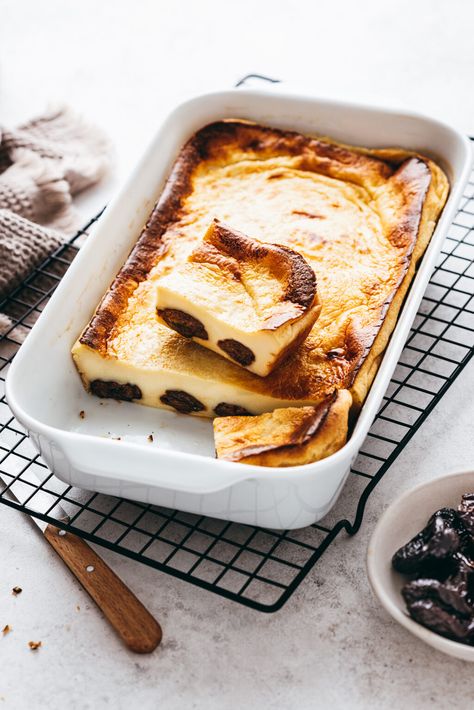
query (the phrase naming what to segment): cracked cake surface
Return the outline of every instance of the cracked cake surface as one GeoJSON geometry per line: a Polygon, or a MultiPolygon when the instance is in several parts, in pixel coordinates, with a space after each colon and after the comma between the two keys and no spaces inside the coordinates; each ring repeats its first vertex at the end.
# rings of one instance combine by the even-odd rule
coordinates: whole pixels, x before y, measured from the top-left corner
{"type": "Polygon", "coordinates": [[[326,138],[319,138],[236,120],[223,120],[205,127],[192,136],[179,153],[163,191],[133,249],[74,346],[72,355],[86,387],[101,396],[123,397],[145,404],[205,416],[229,412],[258,414],[282,407],[316,405],[340,388],[350,390],[355,410],[363,403],[391,333],[417,265],[428,243],[450,188],[443,172],[431,159],[397,148],[370,150],[342,145],[326,138]],[[309,335],[287,359],[265,378],[254,374],[159,323],[156,317],[156,288],[159,280],[181,267],[198,246],[207,228],[214,218],[255,239],[296,250],[315,271],[322,309],[309,335]]]}

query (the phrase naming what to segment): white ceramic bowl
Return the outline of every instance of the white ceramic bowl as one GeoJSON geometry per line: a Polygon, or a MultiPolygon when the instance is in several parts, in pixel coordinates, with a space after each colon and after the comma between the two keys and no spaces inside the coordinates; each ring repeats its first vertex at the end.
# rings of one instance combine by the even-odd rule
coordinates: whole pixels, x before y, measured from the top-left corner
{"type": "Polygon", "coordinates": [[[474,470],[466,470],[458,472],[452,472],[409,490],[388,507],[380,519],[374,531],[368,547],[367,566],[369,581],[375,594],[387,612],[397,621],[412,633],[434,648],[457,658],[474,662],[474,648],[445,638],[420,625],[409,616],[400,592],[406,578],[392,569],[391,564],[393,554],[425,526],[430,515],[441,507],[457,507],[463,494],[474,491],[474,470]]]}

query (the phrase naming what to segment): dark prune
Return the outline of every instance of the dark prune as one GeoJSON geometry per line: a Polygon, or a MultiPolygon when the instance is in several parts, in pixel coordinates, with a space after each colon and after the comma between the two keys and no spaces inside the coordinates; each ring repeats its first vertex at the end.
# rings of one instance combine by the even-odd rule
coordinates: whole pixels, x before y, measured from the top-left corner
{"type": "Polygon", "coordinates": [[[193,412],[198,412],[206,409],[205,405],[188,393],[180,390],[166,390],[164,394],[160,398],[161,402],[175,409],[180,413],[189,414],[193,412]]]}
{"type": "Polygon", "coordinates": [[[231,358],[235,361],[244,366],[248,366],[255,361],[255,356],[251,349],[239,342],[233,339],[224,339],[218,341],[217,344],[221,350],[222,350],[231,358]]]}
{"type": "Polygon", "coordinates": [[[394,554],[392,564],[397,571],[419,577],[408,582],[401,590],[408,611],[414,620],[442,636],[467,644],[474,645],[474,494],[465,494],[457,511],[450,508],[443,508],[434,513],[423,530],[394,554]]]}
{"type": "Polygon", "coordinates": [[[462,495],[461,502],[458,508],[458,512],[469,513],[474,517],[474,493],[468,493],[462,495]]]}
{"type": "Polygon", "coordinates": [[[166,308],[162,310],[158,309],[158,314],[169,326],[171,328],[183,336],[187,338],[197,337],[201,339],[208,340],[208,334],[202,322],[195,318],[189,314],[177,309],[166,308]]]}
{"type": "Polygon", "coordinates": [[[461,526],[456,510],[448,508],[444,508],[435,512],[430,518],[426,527],[393,555],[392,562],[394,569],[405,574],[411,574],[415,573],[438,577],[446,576],[456,567],[451,557],[460,549],[461,543],[459,531],[461,526]]]}
{"type": "Polygon", "coordinates": [[[440,603],[452,611],[464,616],[471,616],[474,612],[474,608],[471,593],[471,580],[472,572],[462,570],[457,573],[443,582],[437,579],[428,579],[422,578],[414,580],[405,585],[402,590],[402,594],[408,607],[410,603],[412,603],[420,599],[430,599],[440,603]]]}
{"type": "Polygon", "coordinates": [[[474,556],[474,493],[469,493],[462,496],[461,504],[458,507],[458,514],[469,538],[470,554],[474,556]]]}
{"type": "Polygon", "coordinates": [[[235,416],[251,416],[251,413],[245,408],[235,404],[225,403],[227,402],[218,403],[214,409],[215,414],[220,417],[235,416]]]}
{"type": "Polygon", "coordinates": [[[101,398],[112,398],[118,400],[130,401],[142,399],[142,392],[138,386],[130,383],[124,384],[113,381],[105,381],[97,379],[90,382],[90,389],[91,393],[101,398]]]}
{"type": "Polygon", "coordinates": [[[428,598],[407,601],[407,607],[413,619],[424,626],[441,635],[460,642],[472,645],[474,640],[474,619],[470,618],[463,618],[445,608],[441,603],[428,598]]]}

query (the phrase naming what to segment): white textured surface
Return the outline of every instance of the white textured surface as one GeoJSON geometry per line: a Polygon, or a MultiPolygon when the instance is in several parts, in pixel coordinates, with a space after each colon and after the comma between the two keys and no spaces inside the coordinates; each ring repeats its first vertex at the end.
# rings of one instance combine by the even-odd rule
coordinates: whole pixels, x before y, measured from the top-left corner
{"type": "MultiPolygon", "coordinates": [[[[86,596],[29,523],[7,508],[0,509],[0,628],[9,623],[14,631],[0,640],[0,706],[15,708],[221,708],[260,707],[269,708],[391,708],[403,705],[416,708],[472,707],[472,667],[433,652],[390,620],[370,596],[364,566],[367,541],[381,510],[402,490],[444,471],[473,464],[474,367],[468,367],[371,496],[362,530],[354,539],[340,538],[328,551],[283,610],[272,616],[254,612],[107,552],[101,553],[163,623],[164,643],[151,657],[137,657],[125,651],[86,596]],[[34,654],[26,647],[29,640],[42,640],[44,647],[34,654]],[[14,584],[25,589],[16,599],[9,592],[14,584]]],[[[84,0],[66,3],[56,0],[0,0],[0,122],[12,124],[43,108],[47,101],[67,101],[107,128],[117,147],[116,176],[81,204],[85,214],[103,204],[148,141],[158,120],[177,99],[192,92],[227,85],[251,70],[298,81],[315,93],[410,107],[432,113],[474,134],[474,95],[472,88],[474,6],[470,0],[377,2],[240,2],[234,5],[217,2],[180,3],[84,0]]]]}

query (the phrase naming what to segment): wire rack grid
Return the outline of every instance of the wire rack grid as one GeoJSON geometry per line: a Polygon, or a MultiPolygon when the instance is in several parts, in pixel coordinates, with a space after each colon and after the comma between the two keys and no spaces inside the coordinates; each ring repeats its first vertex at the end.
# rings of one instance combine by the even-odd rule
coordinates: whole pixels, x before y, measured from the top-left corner
{"type": "Polygon", "coordinates": [[[360,528],[367,499],[374,488],[474,354],[474,172],[449,232],[404,350],[376,418],[346,483],[350,495],[343,496],[330,514],[320,523],[301,530],[275,531],[223,521],[80,490],[59,482],[38,456],[21,425],[13,417],[6,401],[4,388],[7,371],[22,341],[43,309],[78,250],[89,229],[99,219],[100,214],[31,273],[0,305],[0,311],[10,316],[13,325],[0,339],[0,477],[7,486],[0,493],[0,502],[72,532],[86,539],[181,579],[258,610],[272,612],[282,607],[331,543],[343,530],[352,535],[360,528]],[[28,493],[27,501],[21,504],[9,497],[8,488],[14,482],[21,482],[28,493]],[[58,519],[55,508],[58,503],[66,510],[69,520],[58,519]],[[43,500],[42,513],[35,506],[38,495],[43,500]],[[49,510],[44,509],[45,495],[50,502],[49,510]]]}

